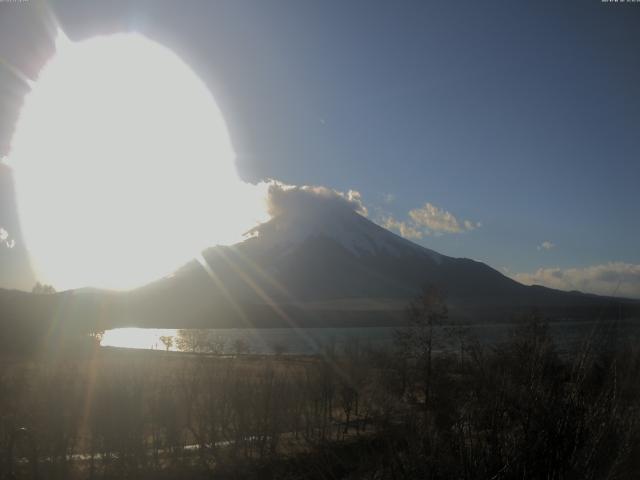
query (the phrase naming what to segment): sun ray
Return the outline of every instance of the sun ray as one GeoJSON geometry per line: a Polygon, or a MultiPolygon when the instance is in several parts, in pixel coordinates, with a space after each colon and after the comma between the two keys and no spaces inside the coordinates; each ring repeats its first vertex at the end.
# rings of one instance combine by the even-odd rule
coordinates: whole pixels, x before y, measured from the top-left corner
{"type": "MultiPolygon", "coordinates": [[[[297,324],[294,319],[283,310],[256,282],[252,277],[246,273],[221,251],[220,252],[221,256],[264,301],[271,308],[284,320],[286,321],[288,325],[307,345],[312,351],[317,352],[341,380],[352,387],[355,387],[350,377],[344,372],[328,350],[325,345],[322,345],[317,342],[306,332],[305,328],[297,324]]],[[[301,302],[296,298],[279,282],[270,275],[260,266],[239,250],[238,246],[228,248],[229,250],[236,254],[248,267],[252,269],[276,288],[295,305],[301,306],[301,302]]],[[[310,314],[309,309],[305,313],[310,314]]]]}
{"type": "Polygon", "coordinates": [[[253,327],[249,319],[246,314],[242,309],[240,305],[232,296],[229,291],[219,277],[214,271],[201,253],[196,258],[197,262],[202,266],[205,271],[215,284],[220,290],[236,312],[244,325],[249,327],[253,327]]]}
{"type": "Polygon", "coordinates": [[[277,316],[284,320],[288,326],[294,330],[313,351],[320,351],[318,343],[306,333],[304,329],[299,326],[294,319],[293,319],[267,294],[265,290],[258,285],[255,280],[235,264],[235,262],[227,256],[224,252],[220,250],[220,256],[240,277],[265,303],[269,308],[275,312],[277,316]]]}
{"type": "Polygon", "coordinates": [[[0,58],[0,66],[8,71],[23,83],[30,89],[32,89],[35,83],[24,73],[19,69],[1,57],[0,58]]]}
{"type": "Polygon", "coordinates": [[[301,305],[301,302],[281,283],[277,280],[264,269],[243,252],[241,251],[241,247],[235,247],[230,250],[238,256],[243,263],[255,271],[258,275],[269,283],[295,305],[301,305]]]}

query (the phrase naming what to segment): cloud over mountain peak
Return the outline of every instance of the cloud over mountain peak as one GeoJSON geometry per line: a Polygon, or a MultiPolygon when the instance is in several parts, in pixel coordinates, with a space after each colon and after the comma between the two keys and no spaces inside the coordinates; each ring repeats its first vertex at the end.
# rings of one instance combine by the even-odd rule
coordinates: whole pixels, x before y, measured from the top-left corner
{"type": "Polygon", "coordinates": [[[273,180],[269,185],[267,193],[267,211],[272,218],[284,215],[310,215],[320,210],[331,211],[352,211],[364,216],[368,216],[368,211],[362,201],[361,195],[358,191],[352,190],[342,192],[322,186],[297,186],[287,185],[273,180]]]}

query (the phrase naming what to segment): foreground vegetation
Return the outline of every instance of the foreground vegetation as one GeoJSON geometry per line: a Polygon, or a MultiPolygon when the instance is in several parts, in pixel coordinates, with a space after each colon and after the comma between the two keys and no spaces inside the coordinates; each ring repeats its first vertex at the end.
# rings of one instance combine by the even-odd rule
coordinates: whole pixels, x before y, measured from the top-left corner
{"type": "Polygon", "coordinates": [[[617,338],[614,324],[602,323],[577,352],[558,352],[543,321],[533,314],[501,345],[483,346],[459,328],[449,331],[458,348],[449,354],[433,351],[433,327],[446,317],[446,305],[428,293],[410,308],[410,327],[399,331],[395,349],[376,351],[353,343],[339,351],[329,347],[316,357],[242,355],[233,357],[103,349],[95,348],[83,354],[48,353],[40,357],[7,357],[0,364],[0,478],[102,479],[123,478],[247,478],[376,479],[431,478],[492,479],[636,478],[640,469],[640,355],[636,347],[617,338]]]}

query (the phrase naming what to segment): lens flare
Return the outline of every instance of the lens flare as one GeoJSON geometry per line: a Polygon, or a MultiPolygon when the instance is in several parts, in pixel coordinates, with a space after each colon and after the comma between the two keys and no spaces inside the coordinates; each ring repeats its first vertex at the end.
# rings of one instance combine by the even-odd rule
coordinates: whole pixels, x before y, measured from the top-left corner
{"type": "Polygon", "coordinates": [[[235,157],[225,121],[215,101],[203,82],[172,51],[137,34],[121,34],[73,43],[59,36],[56,55],[46,64],[25,101],[16,128],[8,160],[14,171],[18,209],[26,244],[39,279],[61,289],[89,286],[123,289],[134,287],[165,275],[197,255],[206,246],[236,242],[244,231],[265,217],[261,190],[240,180],[235,169],[235,157]]]}

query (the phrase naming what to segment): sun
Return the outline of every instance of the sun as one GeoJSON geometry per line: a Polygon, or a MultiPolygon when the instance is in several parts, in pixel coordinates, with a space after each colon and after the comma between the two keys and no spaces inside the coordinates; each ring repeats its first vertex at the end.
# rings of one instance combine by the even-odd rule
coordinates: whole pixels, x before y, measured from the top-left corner
{"type": "Polygon", "coordinates": [[[256,188],[241,181],[235,169],[235,157],[225,120],[207,87],[180,58],[168,49],[138,34],[120,34],[73,43],[60,33],[54,56],[43,68],[30,93],[26,96],[12,141],[9,162],[14,171],[19,218],[33,266],[40,280],[62,289],[88,286],[121,289],[132,288],[163,276],[193,258],[207,246],[238,241],[242,233],[265,215],[256,188]]]}

